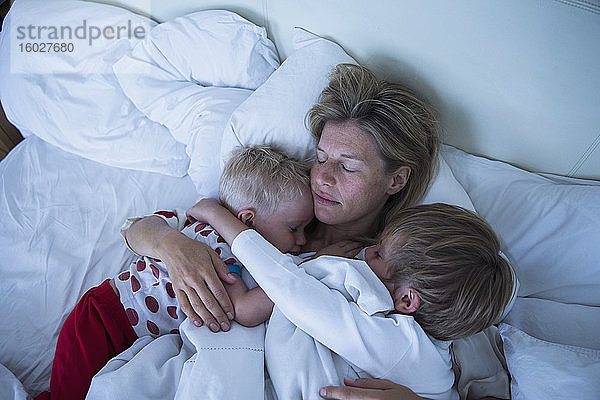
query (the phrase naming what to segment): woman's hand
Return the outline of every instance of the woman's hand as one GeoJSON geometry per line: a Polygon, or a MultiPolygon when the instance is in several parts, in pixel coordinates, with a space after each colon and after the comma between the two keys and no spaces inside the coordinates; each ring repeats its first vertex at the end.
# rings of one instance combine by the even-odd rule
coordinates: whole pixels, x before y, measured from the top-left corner
{"type": "Polygon", "coordinates": [[[388,380],[382,379],[372,379],[364,378],[353,380],[346,378],[344,380],[345,386],[330,386],[322,388],[319,393],[321,397],[325,399],[348,400],[415,400],[424,398],[417,395],[409,389],[401,385],[396,384],[388,380]]]}
{"type": "Polygon", "coordinates": [[[234,309],[221,280],[232,284],[236,279],[223,262],[213,250],[203,243],[192,240],[180,232],[171,228],[162,218],[155,216],[149,216],[137,221],[130,226],[126,233],[126,238],[129,245],[135,252],[153,258],[161,259],[165,264],[171,278],[177,299],[183,312],[198,326],[204,323],[213,331],[228,330],[230,326],[229,319],[234,318],[234,309]]]}
{"type": "Polygon", "coordinates": [[[227,331],[231,328],[229,320],[234,318],[234,308],[221,280],[232,284],[236,279],[218,255],[207,245],[189,238],[176,230],[167,235],[158,247],[159,257],[166,265],[181,309],[192,321],[197,326],[201,326],[204,322],[214,333],[220,330],[227,331]]]}

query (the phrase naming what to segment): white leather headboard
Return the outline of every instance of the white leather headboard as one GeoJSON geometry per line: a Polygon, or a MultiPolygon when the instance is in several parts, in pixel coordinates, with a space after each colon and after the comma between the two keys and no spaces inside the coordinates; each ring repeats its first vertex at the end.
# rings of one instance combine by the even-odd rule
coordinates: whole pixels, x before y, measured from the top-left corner
{"type": "Polygon", "coordinates": [[[411,1],[381,0],[370,2],[359,0],[179,0],[175,2],[139,0],[108,1],[110,4],[120,4],[163,21],[194,11],[213,8],[229,9],[266,28],[276,45],[282,60],[291,52],[291,35],[293,26],[300,26],[319,35],[335,40],[360,62],[368,66],[380,77],[405,83],[429,99],[438,108],[444,132],[444,142],[470,152],[509,162],[528,170],[595,179],[600,179],[600,0],[504,0],[500,1],[444,0],[411,1]]]}

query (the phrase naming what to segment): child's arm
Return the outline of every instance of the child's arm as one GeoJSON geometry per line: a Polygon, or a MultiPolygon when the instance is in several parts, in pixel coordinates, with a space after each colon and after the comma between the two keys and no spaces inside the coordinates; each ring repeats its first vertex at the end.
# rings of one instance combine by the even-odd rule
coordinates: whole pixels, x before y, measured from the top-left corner
{"type": "Polygon", "coordinates": [[[212,198],[206,198],[201,200],[186,212],[187,216],[195,219],[199,221],[205,222],[212,226],[225,240],[230,245],[237,236],[243,231],[249,229],[247,226],[232,214],[216,200],[212,198]]]}
{"type": "Polygon", "coordinates": [[[273,307],[273,302],[267,296],[263,290],[259,287],[248,289],[241,278],[234,283],[229,285],[225,285],[227,292],[233,303],[235,311],[235,320],[240,324],[247,327],[252,327],[260,324],[264,322],[270,317],[273,307]]]}

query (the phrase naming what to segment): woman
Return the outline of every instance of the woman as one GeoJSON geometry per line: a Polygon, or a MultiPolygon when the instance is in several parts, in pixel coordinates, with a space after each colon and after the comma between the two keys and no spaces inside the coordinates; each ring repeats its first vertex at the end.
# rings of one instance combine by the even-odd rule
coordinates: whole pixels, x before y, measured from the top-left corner
{"type": "MultiPolygon", "coordinates": [[[[357,239],[376,236],[385,223],[386,216],[396,210],[416,204],[425,192],[434,173],[439,143],[436,120],[430,107],[409,90],[400,85],[378,80],[364,67],[343,63],[336,68],[318,103],[312,107],[307,116],[311,131],[318,141],[316,152],[317,158],[311,170],[311,187],[313,194],[316,223],[308,233],[308,241],[302,251],[315,251],[329,244],[346,239],[357,239]]],[[[207,324],[212,331],[230,330],[229,320],[233,318],[233,308],[221,281],[231,283],[234,279],[216,253],[202,243],[196,242],[171,229],[158,217],[148,217],[134,223],[127,233],[128,244],[137,252],[164,261],[169,271],[181,308],[196,325],[207,324]]]]}

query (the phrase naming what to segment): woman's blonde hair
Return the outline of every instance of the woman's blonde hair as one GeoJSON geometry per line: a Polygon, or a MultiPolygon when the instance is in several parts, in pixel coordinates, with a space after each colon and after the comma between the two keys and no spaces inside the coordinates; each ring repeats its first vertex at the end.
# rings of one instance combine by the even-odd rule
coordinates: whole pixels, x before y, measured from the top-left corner
{"type": "Polygon", "coordinates": [[[414,288],[420,297],[420,304],[413,317],[427,333],[439,340],[451,340],[472,335],[496,323],[510,300],[513,288],[511,267],[501,254],[499,240],[487,222],[475,214],[460,207],[437,203],[410,208],[400,211],[384,229],[381,236],[391,274],[389,281],[399,285],[407,285],[414,288]]]}
{"type": "Polygon", "coordinates": [[[310,180],[309,176],[310,164],[309,160],[300,160],[290,157],[280,148],[270,145],[256,145],[252,146],[239,147],[233,150],[221,176],[219,186],[219,197],[222,204],[234,213],[246,208],[254,208],[258,213],[271,214],[277,210],[281,200],[290,200],[302,195],[310,190],[310,180]]]}
{"type": "Polygon", "coordinates": [[[401,191],[391,196],[382,211],[382,215],[378,222],[383,226],[388,214],[393,215],[397,210],[414,205],[423,197],[436,170],[439,139],[435,114],[432,108],[409,89],[399,84],[378,80],[367,67],[351,64],[338,64],[331,76],[329,84],[322,92],[318,103],[313,106],[307,115],[307,122],[313,135],[319,140],[325,124],[329,121],[352,121],[358,127],[372,136],[375,142],[386,173],[390,173],[403,166],[410,166],[411,172],[407,184],[401,191]]]}

